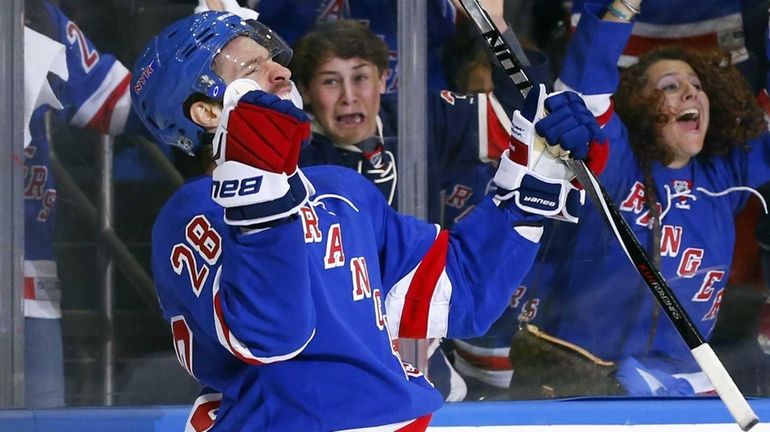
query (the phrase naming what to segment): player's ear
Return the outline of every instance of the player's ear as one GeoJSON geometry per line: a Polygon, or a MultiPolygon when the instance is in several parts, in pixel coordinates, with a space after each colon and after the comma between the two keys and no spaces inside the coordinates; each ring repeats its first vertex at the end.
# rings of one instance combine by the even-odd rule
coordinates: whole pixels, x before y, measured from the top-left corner
{"type": "Polygon", "coordinates": [[[220,105],[215,103],[204,101],[196,101],[190,107],[190,117],[192,121],[201,126],[206,130],[215,129],[218,125],[222,109],[220,105]]]}

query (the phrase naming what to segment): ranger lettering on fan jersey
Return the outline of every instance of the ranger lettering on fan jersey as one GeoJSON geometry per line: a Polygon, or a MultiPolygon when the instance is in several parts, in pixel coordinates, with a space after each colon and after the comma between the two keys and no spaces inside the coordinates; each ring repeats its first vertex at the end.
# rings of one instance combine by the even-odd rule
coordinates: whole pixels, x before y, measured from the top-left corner
{"type": "MultiPolygon", "coordinates": [[[[538,298],[551,300],[542,306],[541,329],[581,346],[601,358],[612,360],[635,357],[647,365],[672,373],[694,373],[687,378],[695,392],[708,391],[710,387],[702,385],[698,368],[688,348],[667,318],[653,319],[653,309],[658,307],[611,232],[604,228],[602,217],[592,206],[587,206],[581,216],[581,222],[570,241],[573,259],[558,263],[551,283],[552,291],[539,291],[538,298]]],[[[651,167],[660,218],[660,271],[702,335],[708,340],[714,327],[728,278],[735,242],[734,216],[747,201],[749,188],[756,188],[770,179],[770,135],[765,133],[747,143],[747,151],[735,145],[723,156],[694,155],[682,168],[670,168],[655,160],[651,167]]],[[[601,7],[587,5],[579,26],[580,38],[573,38],[557,88],[574,90],[580,93],[596,116],[612,111],[610,96],[617,89],[619,78],[616,63],[631,32],[631,24],[600,21],[601,7]]],[[[608,167],[599,179],[646,250],[658,250],[651,245],[651,219],[645,197],[644,176],[636,155],[632,152],[625,126],[614,113],[605,129],[612,143],[608,167]]]]}

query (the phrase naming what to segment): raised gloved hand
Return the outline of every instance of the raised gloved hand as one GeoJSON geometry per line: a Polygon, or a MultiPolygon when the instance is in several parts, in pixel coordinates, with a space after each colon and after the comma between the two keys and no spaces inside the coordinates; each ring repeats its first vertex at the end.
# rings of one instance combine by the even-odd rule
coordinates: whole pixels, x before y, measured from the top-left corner
{"type": "Polygon", "coordinates": [[[548,115],[537,122],[535,126],[537,133],[545,139],[549,146],[548,150],[557,157],[568,157],[585,160],[587,166],[594,174],[598,175],[605,169],[609,153],[609,146],[604,133],[593,115],[586,106],[582,98],[574,92],[568,91],[548,96],[543,103],[548,115]]]}
{"type": "Polygon", "coordinates": [[[224,95],[223,109],[214,139],[214,155],[217,165],[213,173],[212,198],[226,209],[225,218],[227,223],[238,226],[261,224],[285,218],[297,212],[306,201],[312,190],[312,186],[297,167],[300,147],[310,136],[310,120],[306,113],[295,106],[292,102],[261,90],[254,80],[240,79],[228,85],[224,95]]]}
{"type": "Polygon", "coordinates": [[[562,160],[556,156],[559,152],[555,148],[549,151],[547,142],[536,133],[535,125],[545,117],[544,101],[546,96],[545,88],[542,84],[531,89],[525,100],[522,110],[515,111],[512,120],[510,148],[504,153],[494,179],[494,183],[498,188],[495,199],[499,203],[510,199],[522,210],[531,213],[573,222],[578,222],[578,212],[585,200],[584,192],[575,188],[570,182],[575,176],[562,160]]]}

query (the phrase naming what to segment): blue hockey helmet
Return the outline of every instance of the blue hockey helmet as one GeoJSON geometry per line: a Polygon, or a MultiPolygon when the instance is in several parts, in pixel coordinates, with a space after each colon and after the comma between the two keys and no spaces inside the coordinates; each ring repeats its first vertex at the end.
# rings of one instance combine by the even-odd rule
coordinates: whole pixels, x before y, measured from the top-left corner
{"type": "Polygon", "coordinates": [[[134,109],[145,126],[160,143],[176,146],[193,156],[201,146],[201,135],[205,130],[190,120],[184,110],[184,102],[198,92],[216,101],[222,98],[226,84],[212,69],[214,60],[225,45],[237,36],[245,36],[253,39],[267,50],[273,60],[285,66],[290,60],[293,53],[288,44],[268,27],[254,20],[247,21],[236,15],[228,12],[208,11],[187,17],[168,26],[157,36],[152,39],[138,59],[132,71],[131,94],[134,109]]]}

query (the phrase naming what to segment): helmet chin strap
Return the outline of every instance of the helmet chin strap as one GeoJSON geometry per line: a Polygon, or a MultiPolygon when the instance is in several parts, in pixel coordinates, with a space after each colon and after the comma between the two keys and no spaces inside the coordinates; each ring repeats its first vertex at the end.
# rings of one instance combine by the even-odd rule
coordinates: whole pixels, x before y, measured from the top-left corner
{"type": "Polygon", "coordinates": [[[300,109],[304,109],[303,103],[303,99],[298,90],[294,82],[290,80],[291,86],[291,88],[290,99],[295,106],[300,109]]]}
{"type": "MultiPolygon", "coordinates": [[[[224,98],[233,97],[239,98],[244,93],[254,90],[263,90],[256,81],[248,79],[239,79],[228,85],[224,98]]],[[[303,100],[294,82],[290,80],[291,87],[289,100],[299,109],[304,109],[303,100]]]]}

